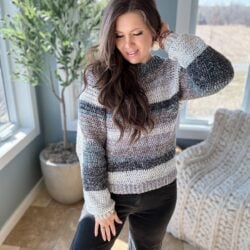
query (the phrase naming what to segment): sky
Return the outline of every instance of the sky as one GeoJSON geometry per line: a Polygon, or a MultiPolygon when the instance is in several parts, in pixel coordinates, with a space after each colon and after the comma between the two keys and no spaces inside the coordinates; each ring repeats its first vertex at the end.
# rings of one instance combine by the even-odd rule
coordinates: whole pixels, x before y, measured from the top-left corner
{"type": "Polygon", "coordinates": [[[204,5],[208,6],[217,5],[231,5],[229,4],[234,3],[241,4],[246,6],[250,6],[250,0],[199,0],[199,5],[204,5]]]}

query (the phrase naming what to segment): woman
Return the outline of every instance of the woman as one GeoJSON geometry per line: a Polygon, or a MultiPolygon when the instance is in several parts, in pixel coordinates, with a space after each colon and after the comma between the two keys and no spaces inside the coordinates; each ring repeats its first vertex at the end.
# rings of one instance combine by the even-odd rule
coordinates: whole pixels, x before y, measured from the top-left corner
{"type": "Polygon", "coordinates": [[[85,206],[71,248],[84,250],[93,249],[111,249],[127,218],[129,222],[129,249],[143,250],[148,249],[153,250],[160,249],[166,228],[174,209],[176,200],[175,136],[179,102],[186,100],[214,94],[227,85],[233,76],[233,70],[229,61],[223,56],[207,45],[198,37],[191,35],[177,34],[169,31],[168,26],[162,22],[153,0],[111,0],[105,9],[100,34],[100,41],[94,58],[85,71],[85,89],[81,95],[79,103],[79,116],[77,140],[77,150],[81,166],[81,170],[84,186],[85,206]],[[168,53],[169,59],[165,59],[151,55],[152,48],[156,43],[168,53]]]}

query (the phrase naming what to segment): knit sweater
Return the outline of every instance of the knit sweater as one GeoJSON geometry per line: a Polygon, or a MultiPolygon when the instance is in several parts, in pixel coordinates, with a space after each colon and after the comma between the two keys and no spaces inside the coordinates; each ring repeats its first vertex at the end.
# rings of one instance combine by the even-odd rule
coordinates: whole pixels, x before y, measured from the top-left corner
{"type": "Polygon", "coordinates": [[[88,85],[81,95],[79,101],[77,140],[77,152],[80,164],[86,210],[97,218],[105,215],[114,210],[115,202],[111,199],[110,192],[118,194],[137,194],[157,189],[172,182],[176,179],[176,169],[175,154],[177,118],[180,101],[187,100],[214,94],[227,85],[233,77],[233,69],[231,63],[221,54],[205,44],[203,40],[196,36],[188,34],[182,34],[170,33],[165,42],[165,49],[168,54],[168,60],[154,55],[146,64],[137,64],[139,82],[144,90],[149,102],[151,116],[154,121],[154,128],[150,133],[142,135],[138,141],[133,144],[129,144],[129,131],[125,130],[123,138],[118,142],[120,134],[119,130],[112,121],[112,113],[98,102],[99,91],[95,86],[98,77],[90,70],[87,74],[88,85]]]}

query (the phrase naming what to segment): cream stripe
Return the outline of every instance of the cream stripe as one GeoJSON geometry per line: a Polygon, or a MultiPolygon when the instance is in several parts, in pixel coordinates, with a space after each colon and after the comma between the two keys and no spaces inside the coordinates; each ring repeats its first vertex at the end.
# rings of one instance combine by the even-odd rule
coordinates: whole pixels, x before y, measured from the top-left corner
{"type": "Polygon", "coordinates": [[[157,166],[150,169],[144,170],[125,171],[123,172],[109,172],[108,175],[108,180],[111,185],[114,184],[120,184],[125,185],[123,184],[128,184],[128,185],[141,183],[154,180],[155,179],[159,179],[165,176],[169,175],[175,170],[176,166],[176,161],[174,157],[173,159],[167,162],[157,166]]]}
{"type": "Polygon", "coordinates": [[[173,86],[167,86],[167,81],[166,79],[166,83],[157,87],[152,89],[152,90],[147,92],[147,96],[150,104],[154,103],[158,103],[164,101],[168,100],[166,99],[171,99],[178,91],[178,86],[177,84],[173,84],[173,86]]]}
{"type": "Polygon", "coordinates": [[[207,46],[202,39],[196,36],[191,36],[188,34],[178,34],[174,33],[176,34],[170,34],[166,40],[165,43],[165,50],[167,51],[168,55],[171,60],[177,60],[182,67],[187,68],[189,64],[203,52],[207,47],[207,46]],[[185,50],[182,49],[185,48],[185,50]]]}
{"type": "Polygon", "coordinates": [[[80,99],[81,100],[85,101],[91,104],[99,107],[104,107],[99,103],[98,98],[99,93],[96,91],[88,89],[87,89],[81,94],[80,99]]]}
{"type": "MultiPolygon", "coordinates": [[[[169,123],[163,124],[156,124],[160,126],[154,128],[151,132],[150,135],[146,135],[146,137],[153,137],[157,135],[162,135],[165,131],[169,133],[170,132],[172,133],[176,124],[175,123],[174,119],[173,121],[169,121],[169,123]]],[[[116,129],[109,129],[107,135],[107,139],[111,141],[117,141],[120,135],[120,132],[116,129]]],[[[129,138],[129,134],[125,132],[123,138],[129,138]]],[[[125,143],[129,141],[128,139],[123,139],[122,141],[126,142],[125,143]]],[[[172,134],[173,137],[176,135],[172,134]]],[[[142,137],[140,138],[143,138],[143,134],[142,137]]]]}
{"type": "Polygon", "coordinates": [[[94,215],[96,216],[94,217],[100,217],[114,210],[115,203],[111,198],[111,196],[109,191],[107,188],[103,190],[93,191],[88,191],[84,190],[84,196],[86,208],[88,212],[94,215]]]}
{"type": "Polygon", "coordinates": [[[125,160],[126,158],[131,159],[131,155],[136,154],[135,159],[139,160],[140,159],[141,161],[141,155],[143,154],[145,158],[152,158],[153,154],[152,153],[152,147],[155,150],[154,157],[159,157],[166,153],[167,152],[172,150],[174,146],[173,146],[175,142],[175,137],[169,132],[165,133],[162,133],[158,135],[156,135],[152,137],[145,138],[145,140],[142,139],[138,141],[134,147],[132,147],[127,143],[127,144],[122,141],[121,144],[116,142],[117,141],[110,141],[108,140],[106,145],[107,145],[106,149],[109,156],[112,157],[116,157],[120,160],[123,156],[125,160]],[[166,138],[170,138],[169,139],[168,143],[166,143],[166,138]],[[136,152],[134,152],[137,151],[137,155],[136,152]]]}

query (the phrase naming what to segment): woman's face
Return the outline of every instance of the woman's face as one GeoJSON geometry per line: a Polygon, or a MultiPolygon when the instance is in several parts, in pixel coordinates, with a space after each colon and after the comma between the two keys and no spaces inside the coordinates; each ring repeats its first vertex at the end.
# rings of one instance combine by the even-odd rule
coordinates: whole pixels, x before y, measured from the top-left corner
{"type": "Polygon", "coordinates": [[[124,58],[132,64],[142,63],[146,63],[150,59],[153,40],[152,34],[150,30],[144,21],[142,16],[138,13],[134,12],[128,12],[118,17],[116,21],[116,47],[120,52],[124,58]]]}

